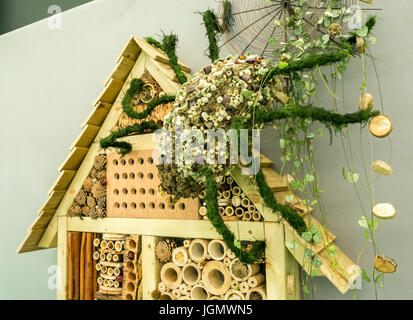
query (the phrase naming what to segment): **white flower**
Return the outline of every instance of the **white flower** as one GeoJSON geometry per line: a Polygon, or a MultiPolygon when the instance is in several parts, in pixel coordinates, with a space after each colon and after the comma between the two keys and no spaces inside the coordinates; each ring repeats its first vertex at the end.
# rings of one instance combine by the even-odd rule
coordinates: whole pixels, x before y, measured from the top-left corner
{"type": "Polygon", "coordinates": [[[222,95],[221,97],[220,95],[217,99],[217,103],[222,103],[223,99],[222,95]]]}

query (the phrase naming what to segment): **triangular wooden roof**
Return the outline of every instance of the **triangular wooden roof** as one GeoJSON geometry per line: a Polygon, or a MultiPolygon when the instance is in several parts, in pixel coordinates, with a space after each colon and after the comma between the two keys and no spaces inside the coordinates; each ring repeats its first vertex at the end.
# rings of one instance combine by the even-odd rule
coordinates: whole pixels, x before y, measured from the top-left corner
{"type": "MultiPolygon", "coordinates": [[[[144,69],[148,70],[164,91],[173,95],[180,87],[174,72],[170,67],[167,55],[162,51],[152,46],[143,39],[132,36],[118,56],[116,66],[104,82],[104,88],[94,103],[94,107],[91,113],[81,126],[82,131],[69,149],[70,153],[63,163],[59,168],[59,176],[48,192],[48,197],[38,212],[35,220],[29,229],[26,237],[17,250],[18,253],[28,252],[56,246],[57,220],[54,216],[63,201],[73,197],[79,190],[70,190],[71,197],[66,197],[69,189],[84,161],[90,154],[99,152],[98,140],[110,133],[121,113],[120,103],[122,94],[119,93],[127,91],[130,78],[141,76],[144,69]]],[[[178,60],[182,71],[188,75],[190,68],[178,60]]]]}

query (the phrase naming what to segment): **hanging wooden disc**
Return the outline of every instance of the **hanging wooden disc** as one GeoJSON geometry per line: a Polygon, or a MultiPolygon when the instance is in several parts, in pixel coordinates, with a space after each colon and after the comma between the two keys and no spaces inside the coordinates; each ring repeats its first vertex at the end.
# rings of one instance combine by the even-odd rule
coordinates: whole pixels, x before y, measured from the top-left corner
{"type": "Polygon", "coordinates": [[[379,255],[375,257],[374,261],[374,265],[375,269],[381,272],[386,273],[393,273],[395,272],[397,268],[397,264],[396,261],[391,258],[381,255],[379,255]]]}
{"type": "Polygon", "coordinates": [[[380,160],[375,160],[377,161],[372,162],[371,167],[372,170],[382,175],[391,175],[392,173],[392,169],[390,165],[385,162],[380,160]]]}
{"type": "Polygon", "coordinates": [[[389,134],[391,133],[393,127],[392,126],[392,122],[390,118],[384,115],[379,115],[374,117],[370,120],[369,127],[370,133],[375,136],[381,138],[385,137],[389,134]]]}
{"type": "Polygon", "coordinates": [[[360,110],[364,110],[371,109],[373,108],[374,104],[373,96],[371,94],[367,93],[363,94],[359,97],[358,105],[360,110]]]}
{"type": "Polygon", "coordinates": [[[395,217],[396,213],[396,211],[393,205],[389,203],[378,203],[380,204],[376,204],[372,209],[372,213],[377,217],[381,219],[391,219],[395,217]]]}

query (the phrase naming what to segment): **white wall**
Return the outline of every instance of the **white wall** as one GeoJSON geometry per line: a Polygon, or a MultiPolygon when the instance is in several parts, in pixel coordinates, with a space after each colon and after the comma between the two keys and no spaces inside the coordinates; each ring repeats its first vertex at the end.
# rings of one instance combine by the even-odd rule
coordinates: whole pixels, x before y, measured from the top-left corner
{"type": "MultiPolygon", "coordinates": [[[[67,155],[69,146],[80,132],[79,126],[91,110],[93,101],[101,91],[103,81],[113,68],[118,54],[131,35],[144,36],[173,32],[179,34],[180,42],[178,53],[180,59],[195,70],[210,62],[204,54],[207,44],[201,17],[193,12],[217,7],[217,1],[178,0],[174,1],[98,0],[64,13],[62,30],[49,30],[45,20],[0,37],[0,104],[2,119],[0,130],[0,215],[1,253],[0,274],[5,275],[0,286],[0,299],[53,299],[56,293],[47,287],[48,267],[55,264],[56,253],[54,249],[19,255],[14,252],[46,197],[47,191],[57,177],[57,169],[67,155]]],[[[393,119],[395,128],[392,137],[394,148],[393,165],[396,173],[392,176],[381,180],[376,187],[376,199],[395,203],[400,215],[394,220],[381,223],[378,240],[383,253],[394,257],[399,263],[398,273],[386,277],[385,289],[380,294],[381,298],[396,299],[411,298],[413,281],[409,273],[413,268],[413,261],[409,252],[412,239],[409,199],[413,174],[409,169],[413,156],[410,146],[413,135],[409,127],[410,75],[413,71],[410,61],[413,45],[406,27],[412,23],[410,12],[413,7],[412,1],[398,0],[398,4],[376,1],[377,5],[385,9],[376,31],[379,41],[374,50],[383,84],[387,112],[393,119]]],[[[352,188],[342,180],[341,171],[344,161],[339,140],[335,139],[332,147],[328,146],[328,137],[319,142],[319,168],[325,192],[330,229],[337,235],[339,247],[354,260],[362,246],[362,234],[356,223],[360,214],[352,188]]],[[[343,296],[325,279],[317,279],[317,297],[331,299],[352,298],[350,293],[343,296]]],[[[352,99],[355,111],[360,77],[357,68],[351,68],[346,77],[348,100],[352,99]]],[[[278,143],[275,133],[267,129],[264,139],[263,152],[279,163],[279,155],[273,146],[278,143]]],[[[388,144],[381,140],[374,144],[377,157],[386,159],[388,144]]],[[[368,74],[374,95],[378,96],[373,74],[370,67],[368,74]]],[[[363,290],[358,294],[363,298],[372,298],[371,290],[363,290]]],[[[368,265],[367,255],[361,264],[368,265]]]]}

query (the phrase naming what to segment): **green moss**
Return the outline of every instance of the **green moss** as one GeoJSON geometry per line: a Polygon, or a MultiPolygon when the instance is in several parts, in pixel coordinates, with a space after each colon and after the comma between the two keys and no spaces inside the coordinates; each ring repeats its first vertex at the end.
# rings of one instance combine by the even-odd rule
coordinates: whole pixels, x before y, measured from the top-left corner
{"type": "Polygon", "coordinates": [[[211,10],[206,10],[202,15],[204,23],[206,30],[206,35],[209,41],[209,45],[208,49],[209,53],[208,56],[212,62],[213,62],[219,58],[219,49],[217,44],[218,40],[218,36],[220,32],[220,27],[219,27],[215,13],[211,10]]]}
{"type": "Polygon", "coordinates": [[[228,1],[224,1],[223,6],[223,14],[222,18],[223,22],[222,23],[220,26],[220,31],[223,32],[224,32],[229,29],[229,28],[231,24],[231,18],[232,20],[231,11],[232,7],[231,2],[227,0],[228,1]]]}
{"type": "Polygon", "coordinates": [[[235,254],[241,262],[251,264],[255,262],[262,257],[264,253],[265,243],[262,241],[255,241],[250,251],[248,252],[241,248],[236,245],[236,239],[233,233],[228,228],[225,224],[222,218],[218,213],[217,190],[217,186],[212,173],[211,169],[204,169],[204,173],[206,180],[206,194],[205,199],[207,206],[207,216],[212,225],[214,226],[217,231],[223,238],[227,245],[235,254]]]}

